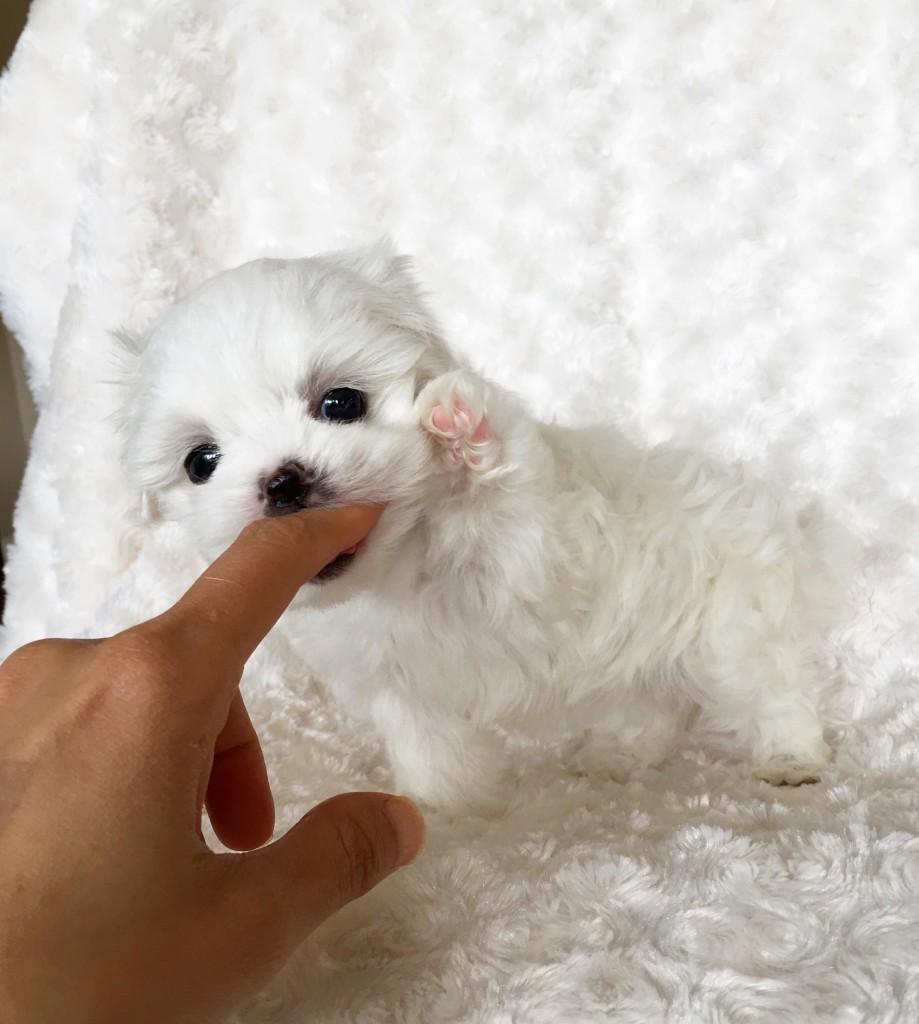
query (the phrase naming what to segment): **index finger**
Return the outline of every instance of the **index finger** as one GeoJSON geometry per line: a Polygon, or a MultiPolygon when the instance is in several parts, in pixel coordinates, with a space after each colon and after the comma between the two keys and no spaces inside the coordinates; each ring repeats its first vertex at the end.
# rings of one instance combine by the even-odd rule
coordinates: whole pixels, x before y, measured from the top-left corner
{"type": "Polygon", "coordinates": [[[197,661],[221,677],[221,669],[239,670],[296,595],[298,589],[343,552],[364,538],[382,513],[382,506],[355,505],[329,509],[315,509],[271,519],[260,519],[249,524],[229,548],[203,574],[174,606],[154,620],[158,629],[174,630],[181,635],[175,637],[176,649],[184,650],[191,644],[197,661]]]}

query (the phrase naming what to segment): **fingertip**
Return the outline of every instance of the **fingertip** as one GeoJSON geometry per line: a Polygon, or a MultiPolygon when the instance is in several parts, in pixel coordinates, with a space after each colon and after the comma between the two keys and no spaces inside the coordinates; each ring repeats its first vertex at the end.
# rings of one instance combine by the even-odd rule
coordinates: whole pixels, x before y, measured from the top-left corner
{"type": "Polygon", "coordinates": [[[275,892],[283,901],[285,908],[295,910],[296,926],[301,936],[347,903],[369,891],[391,874],[416,858],[424,842],[425,828],[420,813],[408,799],[377,792],[351,792],[330,798],[311,810],[286,835],[254,854],[251,863],[260,873],[267,892],[275,892]]]}
{"type": "Polygon", "coordinates": [[[298,514],[298,518],[308,521],[315,527],[328,522],[335,529],[345,533],[358,535],[359,540],[369,532],[383,513],[385,506],[381,504],[353,504],[327,508],[308,509],[298,514]]]}
{"type": "Polygon", "coordinates": [[[426,824],[420,811],[414,803],[405,797],[393,796],[386,799],[383,804],[383,809],[395,833],[398,855],[395,867],[405,866],[414,861],[424,847],[426,838],[426,824]]]}
{"type": "Polygon", "coordinates": [[[260,848],[272,838],[275,825],[275,814],[273,804],[262,804],[246,813],[235,812],[228,814],[217,812],[209,805],[208,816],[215,834],[224,847],[234,852],[249,852],[260,848]]]}
{"type": "Polygon", "coordinates": [[[360,542],[370,533],[385,509],[383,505],[354,504],[325,508],[319,507],[309,508],[288,516],[258,519],[247,525],[241,534],[248,549],[259,551],[264,565],[266,555],[283,563],[283,571],[301,571],[301,578],[296,581],[301,586],[343,550],[360,542]],[[297,566],[302,557],[307,560],[304,566],[297,566]]]}
{"type": "Polygon", "coordinates": [[[275,807],[261,751],[257,744],[242,745],[215,754],[205,796],[205,804],[212,827],[219,841],[229,849],[236,851],[251,851],[267,842],[273,834],[275,823],[275,807]]]}

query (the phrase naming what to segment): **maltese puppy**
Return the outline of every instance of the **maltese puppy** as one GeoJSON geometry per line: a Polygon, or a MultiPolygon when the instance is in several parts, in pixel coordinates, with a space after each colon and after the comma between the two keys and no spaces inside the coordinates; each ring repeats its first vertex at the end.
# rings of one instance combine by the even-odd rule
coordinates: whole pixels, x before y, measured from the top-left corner
{"type": "Polygon", "coordinates": [[[579,432],[537,422],[513,395],[475,373],[447,348],[403,260],[384,243],[367,251],[296,260],[261,259],[219,275],[168,311],[142,339],[128,340],[124,441],[127,470],[154,514],[180,521],[204,558],[213,559],[252,519],[348,503],[385,503],[386,511],[366,541],[339,556],[299,593],[310,667],[348,709],[370,718],[384,740],[398,789],[430,804],[455,807],[501,803],[503,728],[535,736],[578,736],[577,768],[619,776],[665,759],[693,712],[746,749],[757,777],[779,785],[815,781],[829,756],[812,697],[827,587],[800,517],[762,487],[685,452],[637,450],[609,428],[579,432]]]}

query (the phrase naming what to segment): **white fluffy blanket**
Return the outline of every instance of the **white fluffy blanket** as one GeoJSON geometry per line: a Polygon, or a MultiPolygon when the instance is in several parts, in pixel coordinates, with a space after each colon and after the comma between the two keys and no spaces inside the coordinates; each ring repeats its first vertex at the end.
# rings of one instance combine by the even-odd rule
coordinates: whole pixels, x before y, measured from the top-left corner
{"type": "MultiPolygon", "coordinates": [[[[911,0],[539,0],[503,4],[490,0],[36,0],[28,29],[0,89],[0,283],[4,313],[24,349],[41,417],[18,510],[3,650],[44,634],[104,631],[159,610],[193,571],[168,528],[144,535],[119,473],[112,423],[112,330],[141,327],[167,302],[215,270],[260,255],[302,255],[392,235],[416,263],[452,339],[485,373],[526,394],[539,414],[579,423],[613,416],[632,434],[744,460],[778,485],[815,499],[856,537],[863,553],[850,617],[836,635],[840,677],[827,680],[827,717],[837,759],[820,786],[770,789],[693,736],[670,764],[624,785],[567,776],[545,750],[516,751],[516,798],[501,821],[432,819],[424,857],[320,933],[273,988],[240,1013],[245,1024],[293,1022],[828,1022],[919,1021],[919,300],[919,7],[911,0]]],[[[285,824],[332,791],[388,784],[379,746],[305,679],[280,628],[252,661],[245,686],[270,762],[285,824]]]]}

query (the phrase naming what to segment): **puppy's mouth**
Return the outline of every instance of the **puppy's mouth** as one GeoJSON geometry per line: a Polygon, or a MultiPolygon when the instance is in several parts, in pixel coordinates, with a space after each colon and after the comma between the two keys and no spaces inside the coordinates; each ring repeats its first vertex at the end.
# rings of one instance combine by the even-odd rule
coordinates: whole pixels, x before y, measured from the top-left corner
{"type": "MultiPolygon", "coordinates": [[[[319,475],[307,468],[298,459],[288,459],[269,476],[263,477],[259,483],[263,515],[267,517],[276,517],[295,513],[311,508],[330,508],[342,503],[342,496],[319,475]]],[[[366,539],[341,552],[311,579],[312,583],[323,583],[340,577],[347,571],[366,545],[366,539]]]]}
{"type": "Polygon", "coordinates": [[[345,573],[366,545],[366,540],[362,540],[358,543],[342,552],[314,576],[310,582],[315,583],[322,583],[339,577],[345,573]]]}

